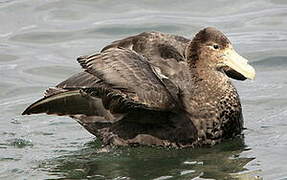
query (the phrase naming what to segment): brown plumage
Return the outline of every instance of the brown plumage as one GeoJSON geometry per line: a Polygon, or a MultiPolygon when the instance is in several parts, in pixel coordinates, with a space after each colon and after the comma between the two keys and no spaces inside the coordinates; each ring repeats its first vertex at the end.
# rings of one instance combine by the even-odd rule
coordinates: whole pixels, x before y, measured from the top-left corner
{"type": "Polygon", "coordinates": [[[98,137],[107,145],[132,145],[137,144],[182,147],[191,147],[205,145],[212,145],[219,142],[225,138],[229,138],[241,133],[243,125],[242,111],[238,94],[228,77],[241,80],[248,78],[254,78],[255,74],[254,70],[248,65],[246,60],[240,56],[234,51],[230,42],[224,34],[214,28],[205,28],[195,35],[192,41],[180,36],[165,34],[159,32],[143,33],[117,41],[103,48],[101,52],[95,55],[79,57],[77,60],[85,71],[75,75],[53,88],[47,90],[44,98],[29,106],[22,114],[28,114],[43,113],[70,116],[74,118],[90,132],[98,137]]]}

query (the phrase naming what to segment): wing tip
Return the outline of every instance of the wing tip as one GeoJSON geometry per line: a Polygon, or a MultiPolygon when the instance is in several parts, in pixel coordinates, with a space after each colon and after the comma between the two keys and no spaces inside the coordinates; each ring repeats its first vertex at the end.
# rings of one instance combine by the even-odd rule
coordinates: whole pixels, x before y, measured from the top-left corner
{"type": "Polygon", "coordinates": [[[35,104],[33,104],[31,105],[24,110],[21,115],[28,115],[35,114],[38,112],[35,112],[37,111],[33,112],[34,107],[32,106],[35,104]]]}
{"type": "Polygon", "coordinates": [[[34,114],[45,113],[45,109],[44,109],[39,105],[42,105],[38,103],[40,103],[44,100],[48,98],[49,97],[45,97],[43,98],[42,98],[28,106],[22,113],[22,115],[29,115],[34,114]]]}
{"type": "Polygon", "coordinates": [[[30,115],[29,111],[27,110],[29,109],[25,109],[21,114],[22,115],[30,115]]]}

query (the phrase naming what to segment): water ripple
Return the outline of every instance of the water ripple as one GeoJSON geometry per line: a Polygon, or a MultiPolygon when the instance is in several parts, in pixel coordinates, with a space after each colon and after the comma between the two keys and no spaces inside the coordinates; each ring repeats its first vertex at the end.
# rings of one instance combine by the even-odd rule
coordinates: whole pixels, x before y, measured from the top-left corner
{"type": "Polygon", "coordinates": [[[126,178],[139,180],[144,174],[146,179],[190,179],[194,178],[211,179],[255,178],[257,173],[267,179],[279,179],[287,176],[286,169],[287,127],[286,123],[287,79],[286,65],[287,59],[287,0],[251,0],[231,1],[226,0],[204,1],[196,1],[184,0],[180,1],[166,0],[152,1],[148,0],[138,1],[126,0],[116,3],[111,0],[100,1],[82,0],[51,0],[47,1],[19,0],[0,0],[0,69],[0,166],[5,168],[0,169],[0,178],[13,179],[93,178],[104,179],[126,178]],[[200,29],[207,26],[215,26],[225,32],[240,54],[248,58],[257,71],[257,79],[253,81],[235,82],[242,100],[246,129],[244,142],[235,140],[220,145],[213,148],[204,148],[192,150],[179,150],[150,148],[102,149],[98,140],[93,141],[91,136],[70,118],[40,115],[32,116],[19,116],[26,106],[42,96],[42,92],[48,87],[54,85],[82,69],[75,61],[77,56],[97,52],[105,45],[115,40],[144,31],[160,31],[183,35],[190,38],[200,29]]]}

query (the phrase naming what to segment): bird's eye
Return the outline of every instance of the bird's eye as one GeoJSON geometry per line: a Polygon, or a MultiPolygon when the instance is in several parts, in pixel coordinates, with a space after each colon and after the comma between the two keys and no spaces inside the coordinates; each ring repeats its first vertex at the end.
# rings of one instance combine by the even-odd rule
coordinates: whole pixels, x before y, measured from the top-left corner
{"type": "Polygon", "coordinates": [[[219,49],[219,45],[216,44],[214,45],[213,46],[214,49],[219,49]]]}

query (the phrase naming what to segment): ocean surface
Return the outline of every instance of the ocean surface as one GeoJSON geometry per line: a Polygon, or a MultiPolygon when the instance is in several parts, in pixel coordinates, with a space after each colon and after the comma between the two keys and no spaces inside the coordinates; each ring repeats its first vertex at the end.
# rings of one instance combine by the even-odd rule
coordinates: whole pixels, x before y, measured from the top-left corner
{"type": "Polygon", "coordinates": [[[190,0],[173,1],[169,0],[145,0],[141,1],[127,0],[116,1],[106,0],[0,0],[0,179],[103,179],[126,180],[205,179],[287,179],[287,0],[212,0],[208,1],[190,0]],[[98,52],[102,47],[115,40],[145,31],[159,31],[182,35],[191,39],[197,31],[206,26],[214,26],[226,33],[240,54],[250,60],[257,72],[257,77],[254,81],[247,80],[242,82],[234,81],[242,100],[245,123],[244,139],[234,139],[210,148],[186,149],[182,150],[144,147],[103,149],[98,141],[71,118],[42,115],[20,116],[21,112],[30,104],[41,97],[45,89],[82,70],[75,60],[79,56],[98,52]]]}

